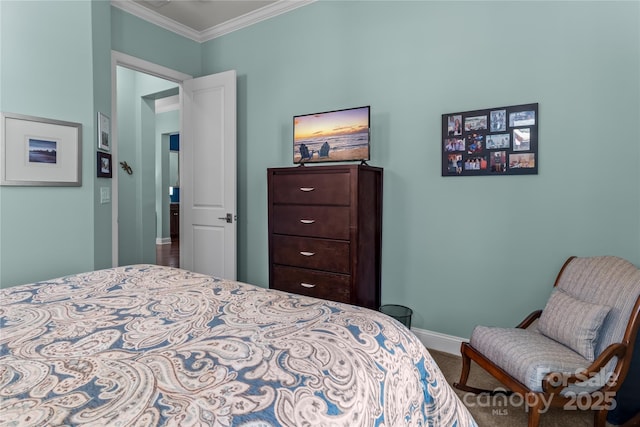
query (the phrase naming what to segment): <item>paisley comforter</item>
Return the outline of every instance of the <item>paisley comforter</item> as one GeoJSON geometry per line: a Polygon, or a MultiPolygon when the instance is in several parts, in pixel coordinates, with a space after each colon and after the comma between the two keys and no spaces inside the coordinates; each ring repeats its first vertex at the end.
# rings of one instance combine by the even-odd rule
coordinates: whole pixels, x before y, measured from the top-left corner
{"type": "Polygon", "coordinates": [[[415,336],[398,322],[372,310],[262,288],[167,267],[137,265],[97,271],[0,290],[0,425],[39,426],[70,425],[117,426],[232,426],[255,427],[284,426],[472,426],[476,424],[447,383],[432,358],[415,336]]]}

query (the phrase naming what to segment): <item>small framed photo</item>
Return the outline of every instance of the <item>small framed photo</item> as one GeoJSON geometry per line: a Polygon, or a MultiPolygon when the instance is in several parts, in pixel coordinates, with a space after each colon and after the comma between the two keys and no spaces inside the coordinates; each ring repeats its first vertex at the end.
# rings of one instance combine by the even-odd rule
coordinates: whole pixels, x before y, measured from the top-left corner
{"type": "Polygon", "coordinates": [[[510,113],[509,118],[509,127],[528,126],[532,126],[536,124],[536,111],[533,109],[527,110],[510,113]]]}
{"type": "Polygon", "coordinates": [[[465,131],[472,131],[487,130],[487,115],[478,115],[480,116],[469,117],[465,117],[465,131]]]}
{"type": "Polygon", "coordinates": [[[111,154],[106,153],[98,151],[97,154],[97,177],[106,178],[112,178],[112,158],[111,154]]]}
{"type": "Polygon", "coordinates": [[[465,149],[465,139],[463,138],[446,138],[445,141],[445,151],[450,151],[448,152],[457,151],[464,151],[465,149]]]}
{"type": "Polygon", "coordinates": [[[510,147],[510,134],[492,134],[487,136],[486,149],[506,149],[510,147]]]}
{"type": "Polygon", "coordinates": [[[491,111],[490,116],[490,128],[491,132],[500,132],[506,130],[506,109],[497,110],[491,111]]]}
{"type": "Polygon", "coordinates": [[[530,151],[531,133],[530,128],[518,128],[513,130],[513,139],[514,143],[513,150],[516,151],[530,151]]]}
{"type": "Polygon", "coordinates": [[[99,112],[98,115],[98,149],[108,152],[111,150],[110,145],[111,142],[110,137],[110,118],[104,114],[99,112]]]}
{"type": "Polygon", "coordinates": [[[525,169],[535,168],[535,153],[527,153],[523,154],[515,153],[509,155],[509,168],[527,168],[525,169]]]}
{"type": "Polygon", "coordinates": [[[0,185],[27,186],[82,186],[82,124],[18,114],[2,113],[0,126],[1,130],[0,139],[0,185]]]}
{"type": "Polygon", "coordinates": [[[451,136],[458,136],[462,135],[462,116],[460,115],[452,115],[448,117],[448,135],[451,136]]]}

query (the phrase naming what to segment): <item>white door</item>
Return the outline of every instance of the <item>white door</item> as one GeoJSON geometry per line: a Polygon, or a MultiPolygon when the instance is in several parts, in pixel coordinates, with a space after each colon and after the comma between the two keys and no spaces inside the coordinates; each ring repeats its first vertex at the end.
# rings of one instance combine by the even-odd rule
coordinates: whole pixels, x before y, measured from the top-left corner
{"type": "Polygon", "coordinates": [[[236,71],[232,70],[226,72],[183,81],[183,106],[182,113],[180,178],[181,182],[180,225],[180,266],[185,269],[232,280],[236,280],[236,237],[237,233],[236,220],[236,71]]]}

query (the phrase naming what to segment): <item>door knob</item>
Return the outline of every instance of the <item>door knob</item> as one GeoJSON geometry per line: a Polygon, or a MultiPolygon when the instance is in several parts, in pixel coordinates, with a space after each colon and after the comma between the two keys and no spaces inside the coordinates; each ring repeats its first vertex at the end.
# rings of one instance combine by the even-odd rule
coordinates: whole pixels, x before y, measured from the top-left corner
{"type": "Polygon", "coordinates": [[[232,223],[233,221],[233,215],[231,213],[227,213],[225,217],[218,217],[219,220],[224,220],[228,223],[232,223]]]}

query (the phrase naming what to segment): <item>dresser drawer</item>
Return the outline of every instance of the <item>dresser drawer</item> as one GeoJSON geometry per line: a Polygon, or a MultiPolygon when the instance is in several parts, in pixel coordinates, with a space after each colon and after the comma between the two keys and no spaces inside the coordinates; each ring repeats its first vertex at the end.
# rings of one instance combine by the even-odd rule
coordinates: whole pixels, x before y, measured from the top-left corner
{"type": "Polygon", "coordinates": [[[280,290],[313,297],[348,303],[350,302],[350,276],[332,273],[321,272],[299,268],[273,265],[273,282],[271,287],[280,290]]]}
{"type": "Polygon", "coordinates": [[[279,235],[273,235],[272,240],[273,262],[279,264],[349,274],[350,272],[350,246],[348,242],[315,238],[298,237],[279,235]]]}
{"type": "Polygon", "coordinates": [[[347,240],[349,239],[350,217],[350,209],[347,207],[325,206],[273,205],[273,233],[294,235],[299,236],[318,237],[347,240]]]}
{"type": "Polygon", "coordinates": [[[285,174],[276,174],[272,177],[273,189],[272,195],[274,203],[310,204],[327,205],[350,205],[350,174],[347,172],[330,174],[324,173],[307,173],[285,174]]]}

